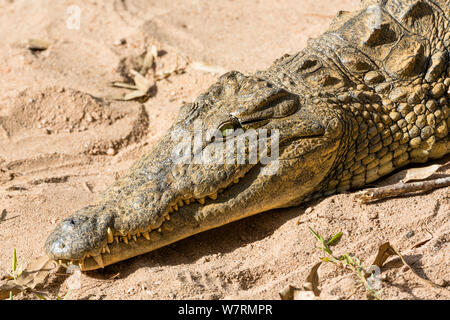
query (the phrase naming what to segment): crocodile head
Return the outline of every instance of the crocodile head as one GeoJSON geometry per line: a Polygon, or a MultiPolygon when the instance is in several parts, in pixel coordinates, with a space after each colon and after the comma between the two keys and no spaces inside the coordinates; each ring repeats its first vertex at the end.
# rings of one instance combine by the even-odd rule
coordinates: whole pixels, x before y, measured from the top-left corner
{"type": "Polygon", "coordinates": [[[178,118],[169,131],[150,152],[137,161],[128,172],[106,191],[95,204],[82,209],[60,223],[47,239],[45,247],[47,253],[52,259],[80,263],[82,270],[96,269],[161,247],[200,232],[220,226],[267,210],[295,205],[316,192],[335,162],[345,129],[341,117],[335,109],[317,100],[313,103],[301,95],[292,93],[258,76],[245,76],[235,70],[224,75],[193,103],[187,104],[181,108],[178,118]]]}

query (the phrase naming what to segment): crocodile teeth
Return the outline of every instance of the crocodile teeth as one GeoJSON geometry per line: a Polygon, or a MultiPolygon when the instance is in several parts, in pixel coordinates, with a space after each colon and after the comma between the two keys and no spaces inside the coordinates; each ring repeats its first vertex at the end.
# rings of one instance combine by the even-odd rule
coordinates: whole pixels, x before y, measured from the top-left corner
{"type": "Polygon", "coordinates": [[[186,199],[185,201],[184,199],[184,203],[187,205],[191,204],[190,203],[190,199],[186,199]]]}
{"type": "Polygon", "coordinates": [[[114,240],[114,238],[111,228],[108,227],[107,230],[107,241],[108,243],[112,243],[114,240]]]}
{"type": "Polygon", "coordinates": [[[170,216],[168,215],[164,218],[168,221],[170,220],[170,216]]]}
{"type": "Polygon", "coordinates": [[[169,213],[172,213],[174,211],[172,207],[169,207],[169,213]]]}
{"type": "Polygon", "coordinates": [[[127,236],[123,236],[125,237],[122,237],[123,241],[127,244],[128,244],[128,240],[127,236]]]}
{"type": "Polygon", "coordinates": [[[101,256],[102,255],[96,255],[98,256],[93,256],[94,259],[98,265],[102,268],[104,268],[104,265],[103,260],[101,256]]]}
{"type": "Polygon", "coordinates": [[[213,193],[215,194],[209,195],[209,196],[212,200],[216,200],[217,198],[217,193],[213,193]]]}
{"type": "Polygon", "coordinates": [[[177,211],[178,211],[178,206],[176,203],[173,207],[174,210],[177,211]]]}
{"type": "Polygon", "coordinates": [[[145,232],[142,234],[145,238],[145,239],[150,240],[149,232],[145,232]]]}
{"type": "Polygon", "coordinates": [[[119,237],[115,236],[117,237],[114,237],[114,239],[118,245],[119,241],[119,237]]]}
{"type": "Polygon", "coordinates": [[[201,199],[197,199],[198,202],[202,204],[206,203],[205,202],[205,199],[203,198],[199,198],[201,199]]]}
{"type": "Polygon", "coordinates": [[[103,255],[106,251],[107,250],[103,247],[101,250],[101,252],[103,255]]]}
{"type": "Polygon", "coordinates": [[[239,182],[239,178],[234,178],[233,182],[236,184],[239,182]]]}
{"type": "Polygon", "coordinates": [[[110,253],[110,250],[107,244],[105,247],[106,252],[109,253],[110,253]]]}
{"type": "Polygon", "coordinates": [[[136,235],[133,235],[132,237],[135,242],[137,242],[137,238],[136,235]]]}
{"type": "Polygon", "coordinates": [[[136,236],[139,237],[141,236],[141,232],[139,231],[137,231],[136,236]]]}
{"type": "Polygon", "coordinates": [[[179,199],[177,202],[178,206],[180,207],[184,206],[184,204],[183,200],[179,199]]]}
{"type": "Polygon", "coordinates": [[[161,228],[158,228],[158,232],[161,232],[162,231],[161,228]]]}

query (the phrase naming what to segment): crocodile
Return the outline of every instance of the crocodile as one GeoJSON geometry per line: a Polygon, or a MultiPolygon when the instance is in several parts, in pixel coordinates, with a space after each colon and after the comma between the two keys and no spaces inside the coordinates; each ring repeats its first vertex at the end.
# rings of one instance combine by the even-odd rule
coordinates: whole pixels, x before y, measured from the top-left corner
{"type": "Polygon", "coordinates": [[[361,9],[353,12],[340,11],[322,36],[308,40],[306,48],[297,53],[284,55],[265,70],[246,74],[236,71],[225,73],[193,102],[183,105],[172,127],[148,153],[138,160],[92,204],[79,210],[58,224],[48,237],[44,247],[48,256],[65,264],[78,264],[83,271],[97,269],[157,249],[206,230],[213,229],[243,218],[277,208],[296,206],[312,199],[362,187],[404,166],[440,158],[450,152],[450,96],[450,0],[363,0],[361,9]],[[207,158],[204,154],[219,155],[207,158]],[[226,154],[226,161],[218,161],[226,154]]]}

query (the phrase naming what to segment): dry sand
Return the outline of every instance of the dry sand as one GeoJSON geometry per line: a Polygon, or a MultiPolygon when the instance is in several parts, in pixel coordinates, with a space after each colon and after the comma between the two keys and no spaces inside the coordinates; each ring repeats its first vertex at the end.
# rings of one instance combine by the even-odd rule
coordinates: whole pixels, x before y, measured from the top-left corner
{"type": "MultiPolygon", "coordinates": [[[[293,53],[305,47],[307,39],[323,33],[338,10],[353,10],[359,7],[359,0],[286,0],[282,1],[178,0],[76,1],[81,14],[80,28],[76,29],[72,1],[0,0],[0,161],[0,271],[9,269],[12,249],[16,248],[20,263],[42,255],[44,241],[56,224],[76,210],[89,204],[142,154],[148,151],[170,126],[182,104],[191,101],[216,80],[218,75],[187,68],[185,73],[158,82],[154,95],[146,102],[101,102],[94,98],[117,93],[122,90],[109,87],[109,82],[121,79],[117,69],[121,59],[139,54],[149,45],[155,45],[161,54],[156,63],[156,71],[170,70],[177,64],[198,61],[231,70],[250,72],[269,66],[272,61],[285,53],[293,53]],[[41,52],[31,52],[26,45],[28,38],[49,41],[51,47],[41,52]]],[[[343,230],[343,238],[335,250],[338,255],[349,251],[368,263],[373,259],[380,244],[390,240],[421,275],[444,286],[449,285],[450,205],[449,187],[424,194],[383,201],[370,205],[355,203],[351,194],[334,195],[296,208],[268,212],[200,234],[153,252],[82,276],[82,288],[71,292],[70,299],[278,299],[278,292],[289,283],[299,287],[321,255],[307,225],[327,236],[343,230]],[[418,248],[412,248],[414,244],[430,238],[429,242],[418,248]]],[[[382,272],[383,299],[449,299],[442,291],[424,285],[394,258],[382,272]]],[[[325,264],[319,272],[323,297],[331,299],[365,299],[365,291],[351,272],[325,264]]],[[[64,276],[54,277],[44,290],[61,295],[68,291],[64,276]]]]}

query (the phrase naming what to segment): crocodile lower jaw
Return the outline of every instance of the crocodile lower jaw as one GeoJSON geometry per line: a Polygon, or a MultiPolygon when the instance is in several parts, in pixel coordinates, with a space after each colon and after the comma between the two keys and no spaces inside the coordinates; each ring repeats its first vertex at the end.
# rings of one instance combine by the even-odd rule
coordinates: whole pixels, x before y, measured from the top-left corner
{"type": "MultiPolygon", "coordinates": [[[[166,210],[163,215],[164,219],[161,225],[155,229],[148,227],[147,229],[129,232],[119,231],[109,228],[107,230],[107,236],[102,247],[86,253],[84,257],[80,259],[61,259],[57,260],[59,264],[68,267],[71,265],[76,265],[83,271],[98,269],[138,255],[146,253],[180,240],[187,236],[181,235],[177,237],[172,236],[173,227],[170,214],[174,214],[182,207],[191,205],[198,203],[203,206],[212,203],[220,197],[220,194],[228,190],[233,186],[239,183],[240,179],[247,173],[244,173],[240,176],[234,178],[232,182],[226,188],[221,188],[214,193],[204,197],[200,198],[179,199],[166,210]]],[[[192,235],[201,231],[199,231],[191,234],[192,235]]]]}

